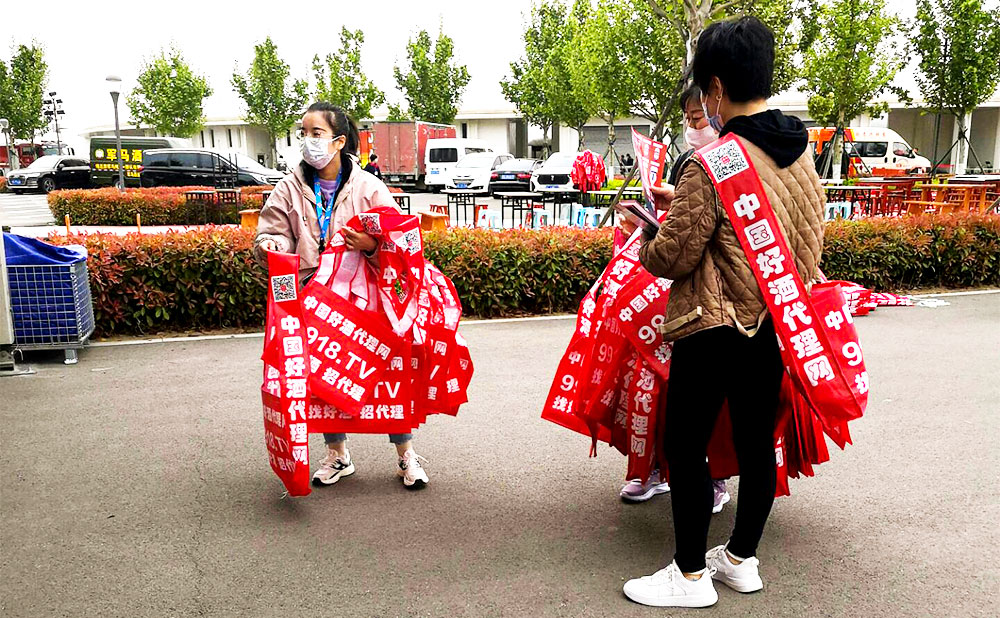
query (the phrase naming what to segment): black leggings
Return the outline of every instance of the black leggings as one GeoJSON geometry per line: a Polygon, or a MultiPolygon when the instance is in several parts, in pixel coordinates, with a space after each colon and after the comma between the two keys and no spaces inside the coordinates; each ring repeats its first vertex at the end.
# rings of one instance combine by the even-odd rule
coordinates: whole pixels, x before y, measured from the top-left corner
{"type": "Polygon", "coordinates": [[[705,567],[705,556],[713,499],[713,491],[706,458],[707,447],[722,404],[728,400],[740,476],[736,523],[729,542],[729,552],[743,559],[754,556],[773,502],[776,482],[775,467],[774,432],[783,368],[773,324],[768,320],[753,337],[746,337],[731,327],[718,327],[698,332],[676,342],[673,349],[666,401],[664,446],[669,466],[677,566],[684,572],[695,572],[705,567]]]}

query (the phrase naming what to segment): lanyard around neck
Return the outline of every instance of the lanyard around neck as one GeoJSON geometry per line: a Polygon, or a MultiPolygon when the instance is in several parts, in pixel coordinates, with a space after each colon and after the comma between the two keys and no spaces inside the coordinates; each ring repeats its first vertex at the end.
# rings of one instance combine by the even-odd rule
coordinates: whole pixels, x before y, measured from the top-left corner
{"type": "Polygon", "coordinates": [[[325,247],[327,237],[333,213],[335,209],[334,204],[341,181],[342,175],[342,170],[340,170],[336,179],[334,188],[327,203],[324,204],[321,187],[318,174],[314,181],[314,188],[316,208],[316,212],[320,230],[319,249],[321,253],[325,247]]]}

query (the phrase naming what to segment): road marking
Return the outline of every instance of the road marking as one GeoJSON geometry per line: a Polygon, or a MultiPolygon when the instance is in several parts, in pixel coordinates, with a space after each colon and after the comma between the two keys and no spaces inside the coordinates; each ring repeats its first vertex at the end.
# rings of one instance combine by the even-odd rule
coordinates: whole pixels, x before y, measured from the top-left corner
{"type": "Polygon", "coordinates": [[[1000,289],[993,289],[989,290],[966,291],[944,293],[928,294],[912,295],[909,297],[913,299],[932,298],[942,297],[963,296],[986,295],[1000,293],[1000,289]]]}
{"type": "MultiPolygon", "coordinates": [[[[89,343],[86,347],[109,347],[167,343],[179,343],[197,341],[212,341],[217,340],[240,339],[263,338],[263,332],[255,332],[253,333],[246,333],[219,335],[184,336],[105,342],[97,342],[89,343]]],[[[575,319],[576,315],[566,314],[567,315],[539,316],[516,318],[472,320],[463,320],[461,324],[463,327],[468,326],[540,321],[549,321],[575,319]]]]}

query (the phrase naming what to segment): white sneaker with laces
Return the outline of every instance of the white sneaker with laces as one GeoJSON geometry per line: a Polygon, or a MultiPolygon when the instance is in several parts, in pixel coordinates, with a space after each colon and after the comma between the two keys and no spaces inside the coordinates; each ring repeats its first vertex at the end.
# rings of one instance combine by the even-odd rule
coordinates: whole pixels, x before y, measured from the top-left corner
{"type": "Polygon", "coordinates": [[[317,486],[326,485],[331,485],[337,482],[342,478],[354,474],[355,467],[348,451],[342,457],[331,450],[320,462],[320,466],[313,475],[312,480],[313,485],[317,486]]]}
{"type": "Polygon", "coordinates": [[[712,583],[712,570],[710,565],[698,580],[688,580],[673,561],[669,566],[651,575],[629,580],[623,587],[624,594],[633,601],[644,605],[658,607],[681,607],[696,608],[713,606],[718,600],[718,595],[712,583]]]}
{"type": "Polygon", "coordinates": [[[746,558],[739,564],[733,564],[727,555],[726,545],[720,545],[709,550],[706,554],[706,563],[709,569],[713,571],[713,578],[725,584],[734,590],[743,593],[749,593],[761,590],[764,586],[759,573],[759,560],[755,557],[746,558]]]}
{"type": "Polygon", "coordinates": [[[420,489],[427,485],[429,481],[428,477],[420,461],[426,462],[426,459],[418,455],[411,449],[408,449],[400,459],[399,457],[397,474],[402,478],[404,486],[411,489],[420,489]]]}

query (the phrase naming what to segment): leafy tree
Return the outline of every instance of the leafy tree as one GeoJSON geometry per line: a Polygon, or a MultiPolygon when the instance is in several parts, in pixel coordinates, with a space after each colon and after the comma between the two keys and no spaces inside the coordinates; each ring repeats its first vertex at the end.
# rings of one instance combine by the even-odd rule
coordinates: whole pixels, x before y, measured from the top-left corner
{"type": "Polygon", "coordinates": [[[799,78],[797,54],[808,48],[816,37],[815,16],[817,9],[817,0],[646,0],[652,12],[671,25],[677,36],[684,41],[684,57],[688,65],[693,58],[698,38],[705,27],[714,21],[744,15],[754,15],[773,30],[776,44],[773,89],[773,93],[779,93],[789,88],[799,78]]]}
{"type": "Polygon", "coordinates": [[[125,100],[137,129],[144,124],[159,133],[181,137],[191,137],[204,125],[203,100],[213,93],[206,78],[195,74],[178,50],[171,49],[169,55],[163,51],[146,64],[138,79],[138,85],[125,100]]]}
{"type": "Polygon", "coordinates": [[[875,101],[886,92],[894,92],[904,101],[908,96],[904,91],[892,85],[895,75],[906,62],[904,55],[898,52],[894,39],[899,34],[900,20],[886,13],[884,0],[832,0],[819,10],[820,37],[804,55],[804,91],[810,94],[808,109],[812,118],[822,125],[836,127],[837,131],[831,145],[834,177],[840,176],[842,129],[860,115],[880,116],[888,111],[888,104],[875,101]]]}
{"type": "MultiPolygon", "coordinates": [[[[947,156],[955,146],[959,148],[957,172],[964,173],[971,145],[966,134],[968,117],[976,107],[994,93],[1000,80],[1000,10],[989,11],[984,9],[980,0],[917,0],[916,33],[910,47],[919,57],[917,81],[928,109],[936,114],[934,170],[937,166],[937,143],[940,130],[941,113],[952,115],[960,130],[957,138],[942,159],[947,156]]],[[[977,154],[972,150],[973,156],[981,168],[977,154]]]]}
{"type": "Polygon", "coordinates": [[[371,110],[385,102],[384,93],[370,80],[364,75],[361,65],[361,49],[364,43],[364,34],[362,30],[351,31],[346,27],[342,27],[340,37],[341,44],[339,50],[326,56],[325,63],[321,61],[318,55],[313,58],[313,69],[317,83],[316,98],[333,103],[343,108],[356,120],[371,118],[371,110]]]}
{"type": "MultiPolygon", "coordinates": [[[[609,18],[615,33],[615,50],[624,75],[620,81],[626,85],[631,113],[657,123],[663,111],[677,95],[673,93],[678,83],[682,82],[685,65],[685,39],[670,21],[657,18],[646,0],[626,0],[609,4],[609,18]]],[[[680,128],[680,114],[673,114],[667,118],[667,123],[654,137],[661,140],[666,129],[673,135],[680,128]]]]}
{"type": "Polygon", "coordinates": [[[420,120],[448,124],[454,121],[457,111],[457,105],[470,79],[466,65],[454,64],[454,42],[440,30],[437,39],[433,41],[427,31],[421,30],[407,45],[407,63],[402,67],[394,66],[394,77],[407,102],[411,115],[420,120]]]}
{"type": "Polygon", "coordinates": [[[276,153],[275,143],[278,136],[294,127],[297,118],[302,112],[308,97],[308,83],[304,80],[290,80],[290,67],[278,55],[276,46],[268,36],[264,42],[255,46],[255,56],[248,74],[243,75],[236,71],[232,77],[232,84],[235,90],[243,100],[247,110],[246,121],[267,131],[270,145],[271,162],[274,161],[276,153]]]}
{"type": "Polygon", "coordinates": [[[400,122],[409,121],[413,119],[409,111],[399,104],[390,103],[388,105],[388,112],[386,120],[388,122],[400,122]]]}
{"type": "Polygon", "coordinates": [[[612,157],[611,162],[614,166],[615,120],[628,115],[631,109],[631,93],[636,90],[636,85],[628,80],[635,74],[623,69],[624,57],[620,46],[630,44],[621,38],[614,21],[614,0],[600,0],[596,8],[584,7],[588,0],[581,0],[574,9],[579,16],[583,18],[572,40],[570,73],[573,88],[577,95],[590,102],[596,114],[608,124],[608,149],[604,155],[612,157]]]}
{"type": "Polygon", "coordinates": [[[33,141],[36,132],[43,130],[48,126],[48,119],[44,116],[42,100],[48,74],[48,66],[44,59],[43,49],[34,42],[29,46],[19,45],[10,60],[9,67],[6,63],[0,62],[0,117],[8,119],[11,140],[33,141]]]}
{"type": "Polygon", "coordinates": [[[564,43],[568,34],[565,5],[558,0],[544,0],[539,4],[532,7],[531,20],[524,33],[525,56],[511,64],[511,78],[501,81],[501,88],[507,100],[514,104],[525,120],[542,128],[546,153],[548,152],[549,132],[560,120],[560,101],[571,88],[568,72],[562,71],[557,62],[558,47],[564,43]]]}

